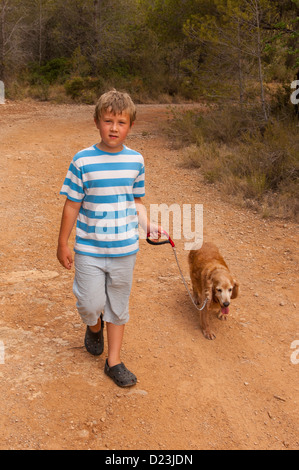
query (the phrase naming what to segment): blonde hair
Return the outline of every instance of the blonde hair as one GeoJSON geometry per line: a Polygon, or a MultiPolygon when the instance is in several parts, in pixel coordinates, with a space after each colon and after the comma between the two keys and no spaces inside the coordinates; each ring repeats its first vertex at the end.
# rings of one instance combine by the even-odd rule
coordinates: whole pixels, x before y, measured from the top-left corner
{"type": "Polygon", "coordinates": [[[102,115],[102,113],[106,111],[111,112],[115,115],[117,114],[121,114],[126,111],[130,117],[131,126],[136,119],[136,107],[128,93],[119,92],[113,88],[112,90],[102,95],[98,101],[95,110],[94,117],[98,122],[102,115]]]}

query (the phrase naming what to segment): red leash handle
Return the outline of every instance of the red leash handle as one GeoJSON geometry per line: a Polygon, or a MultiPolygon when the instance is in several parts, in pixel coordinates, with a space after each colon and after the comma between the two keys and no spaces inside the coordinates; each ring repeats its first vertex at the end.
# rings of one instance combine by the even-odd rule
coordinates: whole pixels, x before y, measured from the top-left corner
{"type": "Polygon", "coordinates": [[[150,239],[150,233],[147,234],[147,238],[146,239],[147,243],[148,243],[152,245],[157,246],[166,244],[170,243],[173,248],[175,248],[175,244],[167,232],[163,231],[163,235],[164,233],[167,237],[167,240],[159,241],[154,241],[150,239]]]}

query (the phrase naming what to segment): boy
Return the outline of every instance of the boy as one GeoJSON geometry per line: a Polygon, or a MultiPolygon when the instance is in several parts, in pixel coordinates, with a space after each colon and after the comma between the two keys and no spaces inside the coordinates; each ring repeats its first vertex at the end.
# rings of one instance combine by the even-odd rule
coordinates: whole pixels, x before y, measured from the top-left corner
{"type": "Polygon", "coordinates": [[[101,136],[101,142],[78,153],[74,158],[71,164],[61,191],[67,198],[63,212],[58,243],[57,258],[66,269],[71,269],[73,264],[72,253],[67,243],[74,225],[77,219],[75,251],[75,277],[73,291],[77,298],[77,307],[83,321],[87,326],[85,338],[86,350],[96,356],[102,354],[104,347],[103,329],[105,320],[107,325],[108,353],[104,371],[119,387],[128,387],[136,384],[137,377],[127,369],[120,359],[120,355],[125,326],[129,319],[129,301],[136,258],[139,247],[138,222],[144,230],[155,238],[161,238],[162,227],[151,224],[147,217],[145,208],[141,201],[145,194],[144,187],[144,161],[142,155],[128,148],[123,144],[136,118],[136,108],[129,95],[113,90],[101,96],[96,106],[94,119],[101,136]]]}

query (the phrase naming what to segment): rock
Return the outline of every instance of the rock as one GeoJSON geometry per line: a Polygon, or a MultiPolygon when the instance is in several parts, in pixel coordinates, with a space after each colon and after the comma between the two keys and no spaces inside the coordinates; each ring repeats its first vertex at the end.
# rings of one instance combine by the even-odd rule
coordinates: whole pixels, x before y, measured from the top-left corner
{"type": "Polygon", "coordinates": [[[82,430],[78,432],[78,436],[83,439],[88,439],[89,437],[89,431],[87,430],[82,430]]]}
{"type": "Polygon", "coordinates": [[[144,390],[134,390],[130,392],[129,391],[128,395],[136,395],[147,396],[148,394],[148,392],[144,390]]]}
{"type": "Polygon", "coordinates": [[[59,276],[59,273],[55,271],[41,270],[31,270],[29,271],[22,271],[12,272],[7,274],[3,274],[1,280],[9,284],[13,284],[21,282],[28,282],[32,281],[34,282],[40,280],[48,280],[53,279],[59,276]]]}

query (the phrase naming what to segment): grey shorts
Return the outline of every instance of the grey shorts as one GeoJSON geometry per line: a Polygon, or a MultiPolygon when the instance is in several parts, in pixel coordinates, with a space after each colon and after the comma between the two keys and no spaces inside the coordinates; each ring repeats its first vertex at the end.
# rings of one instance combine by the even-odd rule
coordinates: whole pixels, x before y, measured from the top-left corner
{"type": "Polygon", "coordinates": [[[75,275],[73,291],[77,299],[77,309],[84,323],[90,326],[95,326],[102,312],[104,313],[103,320],[118,325],[123,325],[129,321],[129,299],[132,287],[133,275],[136,259],[136,254],[122,257],[94,257],[75,253],[75,275]]]}

